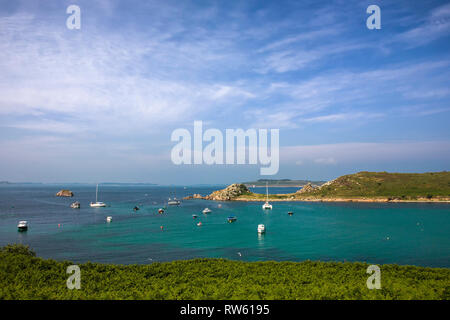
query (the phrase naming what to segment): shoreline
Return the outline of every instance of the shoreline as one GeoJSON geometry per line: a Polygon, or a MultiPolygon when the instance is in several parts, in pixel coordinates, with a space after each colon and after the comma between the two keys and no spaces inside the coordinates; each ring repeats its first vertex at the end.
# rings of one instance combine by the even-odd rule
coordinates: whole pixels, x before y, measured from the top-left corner
{"type": "MultiPolygon", "coordinates": [[[[331,198],[329,199],[269,199],[269,202],[350,202],[381,203],[450,203],[450,200],[398,200],[376,199],[369,199],[337,198],[331,198]]],[[[265,202],[265,200],[257,199],[234,199],[232,200],[226,200],[229,201],[256,202],[265,202]]],[[[212,200],[214,201],[222,201],[224,200],[212,200]]],[[[204,199],[207,200],[211,200],[213,199],[204,199]]]]}
{"type": "MultiPolygon", "coordinates": [[[[406,200],[394,199],[390,200],[387,198],[372,199],[356,198],[325,198],[321,199],[311,198],[300,199],[296,198],[292,199],[270,199],[269,197],[269,202],[353,202],[376,203],[450,203],[450,200],[444,199],[443,200],[437,199],[433,200],[428,199],[406,200]]],[[[220,199],[209,199],[205,197],[191,197],[184,200],[197,199],[216,201],[229,201],[252,202],[265,202],[265,199],[253,198],[238,198],[226,200],[220,199]]]]}

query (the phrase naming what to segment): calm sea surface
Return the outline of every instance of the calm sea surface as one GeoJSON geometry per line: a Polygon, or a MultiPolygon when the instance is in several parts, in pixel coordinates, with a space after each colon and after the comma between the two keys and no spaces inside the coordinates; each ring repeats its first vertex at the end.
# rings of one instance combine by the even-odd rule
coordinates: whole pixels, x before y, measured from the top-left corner
{"type": "MultiPolygon", "coordinates": [[[[29,245],[42,257],[79,262],[89,261],[128,264],[206,257],[216,257],[247,261],[278,260],[302,261],[306,259],[328,261],[363,261],[376,264],[391,263],[438,267],[450,267],[450,204],[398,204],[275,202],[271,211],[261,210],[262,203],[246,202],[217,202],[201,200],[187,200],[177,207],[168,207],[162,216],[156,212],[174,192],[174,187],[149,186],[99,185],[99,200],[108,203],[108,208],[90,208],[89,203],[95,200],[95,185],[1,185],[0,190],[0,245],[11,243],[21,243],[29,245]],[[72,198],[57,198],[54,193],[64,188],[72,190],[76,195],[72,198]],[[18,220],[28,220],[29,230],[23,233],[16,232],[18,220]],[[266,235],[258,236],[257,225],[261,223],[266,224],[266,235]],[[81,201],[81,209],[72,209],[68,206],[75,201],[81,201]],[[235,223],[228,223],[226,218],[234,214],[238,219],[235,223]],[[207,206],[213,212],[206,216],[200,212],[207,206]],[[113,222],[106,223],[106,216],[112,216],[113,222]],[[141,207],[139,211],[133,212],[134,205],[141,207]],[[287,211],[294,211],[294,216],[288,216],[287,211]],[[199,218],[193,219],[192,214],[197,214],[199,218]],[[196,226],[200,220],[203,226],[196,226]]],[[[224,186],[188,187],[177,187],[176,194],[178,198],[195,193],[205,195],[224,186]]],[[[281,193],[294,192],[294,188],[273,188],[268,192],[281,193]]],[[[265,188],[255,188],[256,192],[265,193],[265,188]]]]}

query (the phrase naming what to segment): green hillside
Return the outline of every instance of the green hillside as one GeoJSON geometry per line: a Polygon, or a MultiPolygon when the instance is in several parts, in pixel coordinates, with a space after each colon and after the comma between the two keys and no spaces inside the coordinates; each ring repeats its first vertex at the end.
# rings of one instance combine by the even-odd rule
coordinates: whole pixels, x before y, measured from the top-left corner
{"type": "Polygon", "coordinates": [[[386,197],[394,199],[407,199],[426,198],[431,199],[435,198],[450,197],[450,172],[445,172],[419,173],[398,173],[376,172],[360,172],[355,174],[345,175],[338,178],[325,184],[319,188],[301,194],[302,197],[314,196],[319,197],[386,197]]]}
{"type": "Polygon", "coordinates": [[[404,299],[450,299],[450,268],[428,268],[411,266],[381,265],[381,290],[368,290],[366,283],[369,276],[366,272],[369,263],[316,262],[309,261],[301,262],[247,262],[218,259],[200,259],[143,265],[120,265],[89,263],[79,264],[81,272],[81,289],[70,290],[65,286],[69,276],[66,272],[67,267],[73,263],[38,258],[24,246],[17,245],[0,248],[0,299],[159,299],[216,299],[220,300],[231,299],[404,299]]]}

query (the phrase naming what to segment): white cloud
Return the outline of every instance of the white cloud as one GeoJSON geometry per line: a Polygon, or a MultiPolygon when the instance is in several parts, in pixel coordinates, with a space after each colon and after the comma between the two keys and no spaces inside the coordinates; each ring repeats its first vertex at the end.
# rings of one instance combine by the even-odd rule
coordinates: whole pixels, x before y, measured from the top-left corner
{"type": "Polygon", "coordinates": [[[144,40],[145,34],[131,34],[103,33],[92,28],[87,31],[85,26],[79,31],[69,31],[41,21],[30,15],[18,15],[0,18],[0,97],[0,115],[34,115],[38,117],[48,114],[59,114],[76,122],[65,124],[53,122],[18,123],[10,124],[17,128],[60,131],[65,127],[80,125],[80,130],[88,126],[94,130],[127,132],[139,128],[147,132],[178,122],[196,118],[201,114],[206,116],[231,101],[237,106],[243,102],[238,100],[253,98],[254,94],[238,84],[202,81],[192,81],[182,76],[194,72],[198,76],[221,61],[227,61],[226,51],[221,49],[225,44],[214,38],[209,42],[205,36],[202,40],[175,43],[165,39],[172,32],[176,33],[177,27],[162,34],[155,31],[144,40]]]}
{"type": "Polygon", "coordinates": [[[370,113],[360,112],[357,112],[353,113],[348,113],[330,114],[322,116],[318,116],[310,118],[304,119],[303,120],[303,121],[308,122],[328,122],[345,121],[359,119],[366,119],[379,118],[384,116],[384,114],[380,113],[370,113]]]}

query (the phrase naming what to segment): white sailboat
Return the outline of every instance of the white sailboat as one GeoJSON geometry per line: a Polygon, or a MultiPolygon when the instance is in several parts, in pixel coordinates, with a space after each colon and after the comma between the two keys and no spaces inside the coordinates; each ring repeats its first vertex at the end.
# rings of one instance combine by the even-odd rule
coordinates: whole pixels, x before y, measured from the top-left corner
{"type": "Polygon", "coordinates": [[[181,202],[175,198],[173,199],[169,198],[168,201],[168,205],[180,205],[181,202]]]}
{"type": "Polygon", "coordinates": [[[169,198],[168,201],[168,203],[166,204],[171,205],[180,205],[181,202],[177,199],[176,198],[176,188],[174,188],[174,197],[173,199],[169,198]]]}
{"type": "Polygon", "coordinates": [[[96,201],[95,203],[91,202],[90,205],[92,207],[106,207],[106,204],[102,202],[99,202],[98,199],[98,183],[96,186],[96,201]]]}
{"type": "Polygon", "coordinates": [[[272,209],[272,205],[269,203],[268,198],[268,182],[266,182],[266,201],[263,205],[262,207],[263,209],[267,209],[271,210],[272,209]]]}

